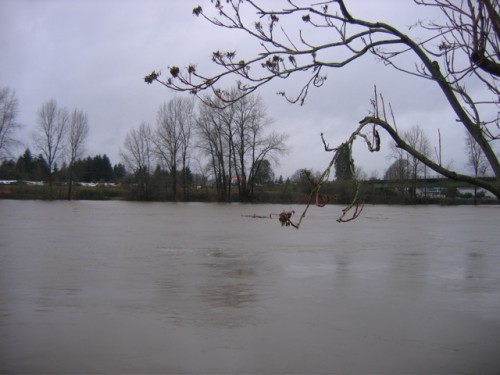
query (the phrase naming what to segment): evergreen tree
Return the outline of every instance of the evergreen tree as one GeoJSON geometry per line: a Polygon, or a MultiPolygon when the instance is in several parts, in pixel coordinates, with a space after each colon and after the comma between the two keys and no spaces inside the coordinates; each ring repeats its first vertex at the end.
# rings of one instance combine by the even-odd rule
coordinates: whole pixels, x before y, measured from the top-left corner
{"type": "Polygon", "coordinates": [[[254,178],[254,182],[257,184],[266,184],[272,182],[274,178],[274,173],[272,169],[271,164],[267,159],[263,159],[263,160],[257,162],[256,165],[254,178]]]}
{"type": "Polygon", "coordinates": [[[16,167],[15,169],[16,163],[12,160],[3,160],[1,165],[0,166],[0,179],[5,180],[16,180],[17,178],[16,167]]]}
{"type": "Polygon", "coordinates": [[[125,179],[126,175],[127,175],[125,166],[123,164],[119,163],[113,166],[112,176],[113,176],[112,180],[115,182],[122,181],[125,179]]]}
{"type": "Polygon", "coordinates": [[[42,154],[39,154],[36,159],[34,159],[33,165],[33,169],[31,174],[29,177],[30,180],[39,181],[47,180],[49,176],[49,173],[50,169],[48,164],[42,154]]]}
{"type": "Polygon", "coordinates": [[[19,157],[16,163],[16,168],[19,178],[25,180],[31,180],[32,178],[33,172],[35,168],[35,163],[33,157],[29,148],[27,148],[24,153],[24,154],[19,157]]]}

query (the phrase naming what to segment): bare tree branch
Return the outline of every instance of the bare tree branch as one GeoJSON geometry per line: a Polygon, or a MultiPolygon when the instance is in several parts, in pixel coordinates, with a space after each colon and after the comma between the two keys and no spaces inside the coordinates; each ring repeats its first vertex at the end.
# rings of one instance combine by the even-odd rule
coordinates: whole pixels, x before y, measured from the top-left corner
{"type": "MultiPolygon", "coordinates": [[[[154,71],[144,78],[147,83],[157,82],[173,90],[189,92],[205,99],[200,93],[211,89],[215,99],[207,103],[214,106],[228,106],[277,78],[286,79],[305,73],[311,74],[294,94],[277,92],[290,102],[303,104],[311,87],[321,87],[326,81],[325,69],[340,69],[369,54],[374,56],[393,68],[412,75],[433,81],[446,99],[457,120],[471,136],[481,150],[496,178],[495,182],[491,183],[452,171],[433,161],[413,148],[399,136],[391,108],[392,122],[388,121],[383,98],[376,93],[372,105],[374,112],[364,118],[348,140],[338,147],[331,148],[323,141],[326,151],[333,151],[335,155],[320,179],[313,184],[309,204],[329,174],[341,147],[350,147],[357,136],[366,141],[369,151],[378,151],[380,147],[379,127],[385,130],[398,146],[440,174],[485,188],[500,198],[500,164],[492,143],[500,139],[499,109],[500,45],[499,3],[491,0],[413,0],[417,5],[434,9],[445,17],[433,22],[418,21],[413,27],[423,28],[431,34],[422,41],[413,39],[406,33],[384,22],[373,22],[358,18],[350,12],[345,0],[329,0],[304,6],[290,0],[280,9],[272,9],[275,3],[260,2],[255,0],[212,1],[216,16],[209,16],[200,5],[192,13],[221,28],[242,31],[257,41],[262,47],[262,51],[249,59],[240,59],[235,51],[214,51],[212,61],[221,69],[219,73],[209,76],[199,73],[193,64],[182,69],[176,66],[169,67],[170,77],[161,79],[159,72],[154,71]],[[284,18],[303,21],[303,27],[294,34],[285,27],[284,18]],[[237,78],[238,95],[231,95],[222,88],[226,81],[237,78]],[[313,31],[328,29],[330,41],[326,43],[320,38],[315,39],[313,31]],[[402,56],[414,59],[413,69],[402,64],[402,56]],[[482,85],[483,91],[468,90],[470,82],[482,85]],[[364,128],[371,124],[370,132],[364,128]]],[[[354,202],[348,210],[358,206],[354,202]]],[[[354,217],[360,211],[355,209],[354,217]]]]}

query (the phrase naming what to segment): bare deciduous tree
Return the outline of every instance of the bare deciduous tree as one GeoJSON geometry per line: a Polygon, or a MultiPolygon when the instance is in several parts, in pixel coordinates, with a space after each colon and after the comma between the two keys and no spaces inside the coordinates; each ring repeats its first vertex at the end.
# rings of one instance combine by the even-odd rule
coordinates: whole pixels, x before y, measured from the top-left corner
{"type": "Polygon", "coordinates": [[[124,150],[120,153],[128,169],[134,172],[139,188],[139,199],[149,199],[149,183],[151,172],[151,164],[153,157],[152,131],[149,125],[142,122],[138,129],[132,129],[126,136],[124,144],[124,150]]]}
{"type": "Polygon", "coordinates": [[[10,156],[11,148],[19,143],[15,137],[15,132],[20,128],[20,124],[17,121],[18,105],[18,101],[15,94],[15,91],[8,87],[0,88],[0,159],[10,156]]]}
{"type": "Polygon", "coordinates": [[[37,147],[45,159],[49,169],[49,181],[50,197],[52,198],[53,188],[53,175],[58,162],[63,153],[64,141],[69,121],[69,115],[66,109],[62,108],[58,108],[57,104],[55,100],[50,100],[42,105],[38,112],[38,120],[36,132],[34,136],[34,140],[37,147]]]}
{"type": "Polygon", "coordinates": [[[190,157],[189,150],[192,144],[192,139],[193,129],[196,123],[195,102],[192,98],[191,100],[186,100],[183,119],[182,121],[180,141],[181,141],[181,172],[182,178],[183,196],[185,201],[189,198],[188,173],[190,169],[189,166],[190,157]]]}
{"type": "MultiPolygon", "coordinates": [[[[170,76],[163,80],[155,70],[144,78],[147,83],[158,82],[173,90],[190,92],[199,96],[203,90],[211,89],[217,98],[227,105],[237,100],[218,85],[227,77],[237,78],[241,97],[248,95],[276,78],[287,78],[309,72],[309,77],[296,96],[281,92],[290,102],[303,104],[310,88],[322,86],[326,80],[325,69],[342,68],[370,53],[389,66],[412,75],[433,81],[447,101],[457,120],[479,145],[496,177],[494,182],[485,181],[474,176],[461,174],[434,161],[414,148],[398,133],[392,112],[387,109],[380,95],[375,94],[372,100],[372,111],[363,118],[348,140],[338,147],[330,148],[335,158],[342,145],[351,145],[356,138],[363,138],[371,151],[378,151],[381,145],[373,140],[379,137],[378,130],[383,129],[400,148],[439,174],[484,188],[500,198],[500,163],[492,145],[500,138],[500,126],[498,112],[500,65],[500,23],[498,2],[487,0],[465,0],[456,2],[447,0],[414,0],[419,6],[435,8],[446,18],[444,22],[416,23],[432,34],[424,41],[414,39],[390,24],[356,18],[348,9],[345,0],[330,0],[303,6],[298,1],[290,0],[278,4],[258,1],[212,1],[216,16],[212,16],[200,6],[194,8],[193,13],[221,28],[244,31],[260,43],[262,50],[252,58],[246,60],[240,59],[235,51],[215,51],[211,59],[222,70],[214,75],[206,75],[198,71],[194,64],[182,69],[176,66],[169,66],[170,76]],[[298,33],[288,29],[284,18],[294,20],[301,19],[308,30],[307,36],[300,29],[298,33]],[[413,69],[400,64],[402,58],[414,57],[413,69]],[[325,29],[329,31],[330,41],[325,43],[323,38],[325,29]],[[474,85],[474,91],[467,89],[474,85]]],[[[318,190],[323,181],[318,181],[318,190]]]]}
{"type": "Polygon", "coordinates": [[[229,127],[233,129],[228,135],[234,161],[234,175],[236,178],[240,200],[251,200],[254,194],[255,178],[261,161],[265,159],[275,160],[275,157],[286,152],[286,147],[285,143],[287,136],[276,132],[272,132],[267,135],[266,128],[270,125],[271,121],[267,116],[265,107],[259,96],[247,96],[228,107],[230,118],[229,127]]]}
{"type": "Polygon", "coordinates": [[[466,140],[466,150],[468,158],[468,164],[473,170],[475,177],[484,176],[486,173],[488,168],[488,164],[481,149],[480,149],[475,141],[467,132],[465,142],[466,140]]]}
{"type": "MultiPolygon", "coordinates": [[[[466,140],[466,150],[468,158],[468,164],[473,170],[475,178],[476,177],[484,176],[488,168],[488,164],[486,159],[482,151],[476,142],[469,133],[466,133],[465,142],[466,140]]],[[[477,201],[477,186],[474,186],[474,205],[477,201]]]]}
{"type": "MultiPolygon", "coordinates": [[[[402,151],[394,142],[391,146],[391,157],[398,161],[393,167],[403,168],[398,178],[401,180],[406,180],[409,184],[409,189],[408,191],[414,199],[416,195],[416,180],[419,178],[427,178],[427,173],[426,166],[418,158],[402,151]]],[[[421,127],[417,125],[413,125],[410,129],[406,130],[402,133],[402,138],[414,149],[426,157],[430,159],[431,151],[430,141],[421,127]]],[[[392,169],[394,173],[396,170],[392,169]]]]}
{"type": "Polygon", "coordinates": [[[213,180],[217,191],[217,199],[220,201],[225,201],[230,199],[231,193],[229,179],[232,173],[232,167],[231,146],[227,141],[227,132],[224,126],[228,119],[224,110],[208,106],[201,106],[197,123],[196,130],[198,142],[198,147],[205,156],[209,158],[209,163],[213,180]]]}
{"type": "MultiPolygon", "coordinates": [[[[254,193],[255,177],[258,173],[258,169],[264,159],[269,161],[274,160],[276,156],[286,152],[286,135],[274,132],[266,133],[266,128],[271,123],[267,117],[265,108],[259,97],[247,96],[223,108],[208,106],[202,108],[198,124],[200,142],[203,148],[211,158],[215,172],[221,200],[231,200],[231,182],[237,187],[240,201],[252,200],[254,193]]],[[[216,102],[216,98],[206,100],[216,102]]]]}
{"type": "MultiPolygon", "coordinates": [[[[431,153],[431,147],[429,138],[426,135],[423,129],[418,125],[416,125],[407,130],[402,134],[406,142],[413,148],[426,157],[430,157],[431,153]]],[[[426,171],[425,165],[417,158],[411,155],[410,159],[411,177],[414,181],[415,180],[420,177],[426,177],[426,171]]]]}
{"type": "Polygon", "coordinates": [[[85,143],[89,133],[88,116],[83,112],[77,109],[72,112],[69,125],[68,138],[68,143],[69,163],[68,168],[69,172],[68,181],[68,200],[71,200],[72,196],[73,174],[73,168],[76,161],[81,155],[84,149],[85,143]]]}
{"type": "Polygon", "coordinates": [[[155,146],[155,150],[160,160],[165,163],[169,171],[172,181],[172,188],[174,199],[177,197],[177,173],[179,172],[178,163],[181,162],[181,169],[183,184],[183,191],[185,200],[187,193],[187,181],[186,176],[188,164],[188,151],[191,144],[191,132],[195,122],[195,105],[194,101],[186,98],[174,98],[160,107],[157,117],[157,126],[155,135],[153,139],[155,146]]]}

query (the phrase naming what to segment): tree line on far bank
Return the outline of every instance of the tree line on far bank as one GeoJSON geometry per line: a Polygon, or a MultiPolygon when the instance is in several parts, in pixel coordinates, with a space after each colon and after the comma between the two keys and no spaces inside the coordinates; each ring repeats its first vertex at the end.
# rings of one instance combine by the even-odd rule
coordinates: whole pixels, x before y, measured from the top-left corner
{"type": "Polygon", "coordinates": [[[110,180],[124,182],[133,187],[134,197],[141,200],[158,199],[157,185],[163,183],[162,189],[170,200],[188,200],[190,187],[195,181],[198,186],[214,185],[219,201],[249,201],[253,199],[254,187],[263,181],[263,174],[270,173],[279,156],[286,152],[286,134],[279,134],[268,129],[271,122],[259,97],[252,97],[224,109],[218,109],[201,104],[197,105],[193,100],[175,98],[159,107],[155,127],[143,122],[127,134],[121,152],[122,163],[111,168],[107,155],[83,158],[89,131],[87,114],[79,109],[70,110],[59,106],[55,100],[50,100],[42,104],[38,110],[31,147],[15,160],[11,153],[20,143],[14,135],[22,126],[17,122],[18,102],[13,89],[6,87],[0,91],[1,132],[0,154],[1,166],[0,179],[45,181],[48,186],[48,199],[61,198],[52,191],[55,184],[67,186],[67,199],[72,199],[72,189],[75,181],[93,182],[110,180]],[[100,158],[105,158],[104,165],[96,169],[105,172],[98,176],[92,173],[100,158]],[[237,180],[233,190],[230,186],[237,180]],[[237,197],[230,196],[237,191],[237,197]]]}
{"type": "MultiPolygon", "coordinates": [[[[483,190],[465,192],[461,193],[452,180],[442,179],[377,179],[373,176],[368,179],[358,168],[359,180],[342,180],[337,177],[325,184],[323,192],[328,204],[345,204],[351,201],[356,190],[364,202],[376,204],[461,203],[475,203],[476,199],[483,203],[492,203],[483,190]],[[353,185],[358,184],[357,190],[353,185]]],[[[41,156],[33,157],[28,149],[16,160],[6,160],[0,166],[0,198],[18,199],[67,199],[68,188],[67,179],[68,171],[66,165],[56,169],[53,175],[54,185],[51,197],[47,183],[42,183],[48,179],[47,165],[41,156]]],[[[134,175],[127,173],[123,164],[116,164],[112,166],[107,155],[98,155],[78,160],[75,164],[75,181],[94,181],[80,183],[73,187],[73,199],[92,200],[144,200],[134,175]]],[[[311,180],[318,179],[321,172],[305,169],[299,169],[286,179],[281,176],[275,177],[268,161],[264,161],[263,172],[257,179],[252,202],[260,203],[297,204],[305,204],[311,191],[311,180]]],[[[187,169],[186,173],[187,179],[187,197],[185,201],[219,202],[219,194],[213,180],[204,185],[204,177],[187,169]]],[[[158,166],[150,177],[148,201],[173,201],[171,187],[172,177],[158,166]]],[[[233,181],[227,189],[232,191],[233,201],[238,201],[238,188],[233,181]]],[[[177,180],[182,179],[182,172],[177,175],[177,180]]],[[[389,177],[393,167],[385,175],[389,177]]],[[[401,163],[395,162],[393,166],[401,163]]]]}
{"type": "MultiPolygon", "coordinates": [[[[39,189],[36,198],[61,199],[111,198],[116,197],[140,200],[268,201],[288,203],[308,200],[303,196],[313,187],[310,183],[322,179],[307,168],[298,169],[289,179],[276,178],[272,168],[287,151],[286,134],[269,131],[270,120],[266,113],[266,108],[258,96],[247,96],[226,106],[217,96],[208,97],[202,102],[177,97],[159,106],[155,126],[143,122],[127,134],[121,153],[123,163],[112,165],[106,154],[82,157],[89,131],[87,116],[83,111],[60,108],[53,99],[40,106],[33,141],[34,154],[29,147],[16,159],[7,156],[16,142],[13,134],[19,127],[16,121],[17,103],[13,90],[6,88],[0,91],[0,109],[2,125],[0,180],[45,181],[48,186],[43,191],[39,189]],[[120,189],[98,193],[78,187],[75,196],[73,182],[102,183],[121,185],[120,189]],[[55,183],[57,191],[52,191],[55,183]]],[[[384,195],[367,188],[360,197],[374,201],[405,202],[417,200],[417,179],[429,177],[427,168],[419,159],[405,152],[394,144],[390,156],[393,161],[384,174],[384,180],[406,181],[395,194],[384,195]]],[[[332,195],[335,202],[348,202],[356,188],[351,181],[363,181],[368,179],[362,170],[356,167],[349,152],[343,157],[335,158],[335,178],[324,191],[332,195]]],[[[414,126],[400,135],[420,154],[431,157],[432,152],[431,143],[420,126],[414,126]]],[[[466,137],[466,150],[475,176],[484,176],[488,170],[485,157],[472,138],[466,137]]],[[[440,149],[435,147],[433,151],[441,164],[440,149]]],[[[26,190],[18,190],[18,195],[31,197],[26,190]]]]}
{"type": "MultiPolygon", "coordinates": [[[[74,180],[85,182],[117,182],[122,181],[126,175],[125,167],[120,163],[112,166],[109,157],[105,154],[75,160],[73,168],[74,180]]],[[[28,147],[21,156],[20,155],[16,161],[11,159],[5,160],[0,167],[0,179],[7,180],[34,181],[32,182],[47,181],[49,173],[49,167],[43,155],[34,156],[28,147]]],[[[64,178],[68,173],[68,167],[65,163],[60,167],[55,164],[54,171],[57,182],[66,182],[64,178]]]]}

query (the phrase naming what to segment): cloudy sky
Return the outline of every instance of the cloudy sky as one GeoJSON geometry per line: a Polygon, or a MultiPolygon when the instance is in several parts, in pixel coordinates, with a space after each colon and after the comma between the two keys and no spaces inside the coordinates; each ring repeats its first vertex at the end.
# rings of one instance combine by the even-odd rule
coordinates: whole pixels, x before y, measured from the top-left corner
{"type": "MultiPolygon", "coordinates": [[[[31,138],[40,105],[53,98],[61,106],[71,110],[77,108],[89,114],[90,134],[86,148],[88,155],[107,154],[113,164],[121,161],[119,154],[127,132],[144,121],[154,125],[157,111],[161,104],[178,95],[159,85],[146,85],[142,78],[153,70],[166,70],[169,65],[185,66],[192,63],[198,64],[198,70],[216,72],[210,62],[211,51],[236,48],[242,54],[252,52],[257,47],[241,34],[218,28],[192,15],[192,8],[209,0],[0,0],[0,87],[9,86],[15,90],[19,103],[19,120],[24,125],[22,140],[25,146],[32,146],[31,138]]],[[[289,176],[299,168],[322,169],[332,155],[324,152],[320,137],[322,131],[332,146],[343,141],[368,112],[374,85],[393,106],[399,130],[419,124],[431,140],[433,147],[437,145],[437,127],[443,135],[443,159],[457,170],[465,170],[464,132],[457,124],[435,84],[408,76],[386,67],[369,56],[343,70],[329,70],[326,86],[311,92],[304,106],[290,105],[275,94],[285,83],[287,89],[299,88],[301,81],[275,82],[259,92],[266,104],[268,115],[274,120],[272,129],[289,134],[289,153],[275,169],[277,175],[289,176]]],[[[346,0],[356,17],[388,22],[405,31],[420,18],[434,18],[438,16],[414,5],[412,0],[346,0]]],[[[375,170],[381,177],[389,164],[386,151],[371,155],[361,147],[356,147],[355,161],[370,176],[375,170]]],[[[383,146],[387,151],[388,138],[382,134],[383,146]]],[[[418,38],[418,30],[414,28],[407,33],[418,38]]],[[[305,24],[297,18],[296,23],[301,29],[305,24]]]]}

